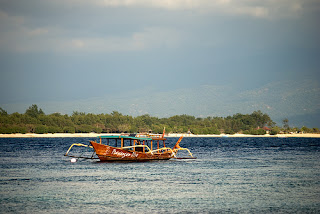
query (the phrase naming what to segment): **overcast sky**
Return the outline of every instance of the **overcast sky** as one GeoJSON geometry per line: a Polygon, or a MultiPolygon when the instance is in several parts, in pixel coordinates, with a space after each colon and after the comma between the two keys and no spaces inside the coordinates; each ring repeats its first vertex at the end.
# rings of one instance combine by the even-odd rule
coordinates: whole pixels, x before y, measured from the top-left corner
{"type": "Polygon", "coordinates": [[[143,89],[150,90],[150,96],[155,92],[168,92],[179,89],[208,85],[219,86],[232,86],[235,91],[251,90],[282,79],[302,80],[311,79],[320,82],[320,0],[161,0],[47,0],[0,0],[0,104],[50,102],[83,99],[108,95],[143,89]]]}

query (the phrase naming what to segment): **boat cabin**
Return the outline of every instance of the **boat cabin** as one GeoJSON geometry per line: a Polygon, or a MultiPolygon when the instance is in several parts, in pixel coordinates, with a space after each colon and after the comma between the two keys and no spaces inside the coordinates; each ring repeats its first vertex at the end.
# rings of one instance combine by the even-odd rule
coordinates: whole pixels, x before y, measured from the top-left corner
{"type": "Polygon", "coordinates": [[[154,136],[150,137],[146,136],[140,137],[129,135],[128,136],[124,135],[119,135],[121,136],[100,136],[98,137],[100,145],[101,144],[102,144],[130,151],[144,152],[143,153],[151,151],[155,149],[160,150],[161,147],[166,147],[165,143],[166,139],[161,137],[162,136],[154,136]]]}

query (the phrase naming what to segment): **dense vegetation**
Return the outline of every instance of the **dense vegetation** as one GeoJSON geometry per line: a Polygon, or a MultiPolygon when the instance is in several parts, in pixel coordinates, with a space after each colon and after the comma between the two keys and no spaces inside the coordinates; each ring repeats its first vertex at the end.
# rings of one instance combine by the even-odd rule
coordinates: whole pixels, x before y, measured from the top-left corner
{"type": "Polygon", "coordinates": [[[317,128],[310,129],[306,127],[298,128],[290,128],[287,118],[283,122],[283,127],[278,127],[267,114],[264,114],[260,111],[255,111],[251,114],[237,114],[223,118],[219,117],[195,118],[194,116],[184,115],[178,115],[167,118],[159,118],[148,115],[144,115],[135,117],[124,115],[116,111],[109,114],[95,114],[79,112],[73,112],[72,116],[55,113],[47,115],[36,105],[32,105],[26,110],[24,114],[16,113],[8,114],[4,109],[0,108],[0,133],[4,134],[17,133],[88,133],[92,132],[101,133],[132,133],[150,131],[154,133],[162,133],[164,126],[167,133],[185,133],[190,132],[194,134],[219,134],[223,133],[228,134],[240,133],[249,134],[264,134],[267,132],[262,127],[269,127],[271,134],[276,134],[280,132],[320,132],[317,128]]]}

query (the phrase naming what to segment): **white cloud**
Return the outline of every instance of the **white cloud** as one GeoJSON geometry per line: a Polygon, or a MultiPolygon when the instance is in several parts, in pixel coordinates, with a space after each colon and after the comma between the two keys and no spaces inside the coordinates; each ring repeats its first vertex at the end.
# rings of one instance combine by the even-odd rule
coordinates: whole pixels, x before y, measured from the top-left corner
{"type": "Polygon", "coordinates": [[[7,28],[13,28],[19,26],[21,26],[24,22],[24,18],[20,16],[11,16],[7,13],[3,11],[0,10],[0,32],[1,32],[7,28]]]}
{"type": "Polygon", "coordinates": [[[253,16],[255,17],[259,17],[263,18],[264,17],[268,17],[270,14],[269,9],[265,7],[238,7],[240,8],[235,8],[233,11],[233,13],[253,16]]]}
{"type": "Polygon", "coordinates": [[[117,52],[138,51],[147,50],[157,48],[174,48],[180,44],[180,37],[178,32],[172,29],[160,28],[155,27],[153,28],[147,28],[141,32],[136,32],[127,37],[110,37],[84,38],[75,38],[70,40],[71,42],[67,39],[61,42],[65,44],[64,47],[67,45],[69,50],[74,50],[86,52],[117,52]]]}
{"type": "Polygon", "coordinates": [[[204,8],[208,6],[212,6],[222,4],[228,3],[230,0],[220,0],[216,1],[200,0],[101,0],[97,0],[96,3],[107,7],[150,7],[167,9],[172,10],[196,9],[204,8]]]}
{"type": "Polygon", "coordinates": [[[24,23],[24,19],[17,17],[7,15],[7,20],[3,26],[6,25],[5,27],[1,28],[0,33],[0,51],[19,52],[33,52],[42,51],[49,48],[54,47],[56,39],[55,37],[57,34],[57,30],[53,28],[39,27],[34,28],[26,27],[24,23]]]}
{"type": "Polygon", "coordinates": [[[45,28],[35,28],[37,29],[29,30],[28,30],[27,34],[30,36],[38,36],[47,34],[49,31],[49,29],[45,28]]]}
{"type": "MultiPolygon", "coordinates": [[[[30,20],[26,21],[24,17],[14,16],[0,10],[0,23],[2,27],[0,29],[0,50],[4,51],[19,52],[70,52],[74,51],[87,52],[114,52],[137,51],[148,50],[156,48],[173,48],[179,45],[181,37],[177,30],[164,27],[147,27],[141,31],[131,32],[131,34],[122,35],[109,33],[109,35],[94,34],[88,34],[84,37],[79,37],[77,32],[62,26],[48,26],[42,27],[36,26],[32,27],[25,22],[30,23],[30,20]]],[[[127,4],[131,4],[129,0],[127,4]]]]}
{"type": "Polygon", "coordinates": [[[156,48],[173,48],[179,45],[181,37],[177,30],[168,28],[156,27],[150,27],[138,32],[132,32],[131,35],[126,36],[114,35],[96,36],[95,34],[85,37],[79,37],[73,32],[69,30],[57,27],[52,27],[30,28],[25,26],[23,21],[14,17],[11,17],[4,13],[0,13],[0,16],[9,20],[13,20],[14,24],[7,22],[10,26],[6,31],[0,32],[0,49],[8,51],[19,52],[61,52],[69,53],[74,51],[79,52],[116,52],[139,51],[148,50],[156,48]]]}
{"type": "MultiPolygon", "coordinates": [[[[60,22],[56,24],[54,18],[48,18],[49,22],[42,22],[41,26],[36,24],[41,17],[35,15],[30,17],[30,15],[12,15],[8,12],[0,11],[0,49],[21,52],[39,51],[58,52],[73,51],[96,52],[137,51],[148,50],[158,48],[173,48],[178,47],[185,42],[188,38],[192,37],[192,33],[197,34],[196,31],[184,33],[175,26],[170,25],[167,20],[163,22],[157,17],[155,27],[151,21],[140,25],[141,21],[137,22],[137,29],[124,27],[125,33],[120,33],[105,30],[104,32],[99,30],[110,24],[113,17],[107,13],[101,13],[104,8],[125,7],[146,9],[151,8],[155,8],[172,11],[171,12],[188,10],[196,13],[213,14],[219,14],[225,16],[248,16],[262,18],[267,18],[288,17],[303,13],[306,10],[319,10],[319,3],[315,0],[266,0],[262,1],[252,0],[94,0],[90,1],[80,0],[74,0],[66,1],[58,0],[54,2],[47,0],[49,5],[56,4],[54,8],[62,8],[64,5],[71,10],[73,6],[77,8],[76,12],[77,16],[67,17],[69,22],[66,24],[60,22]],[[96,28],[97,32],[90,31],[85,27],[80,29],[78,21],[83,17],[78,14],[86,11],[90,14],[94,13],[99,6],[99,16],[91,21],[89,16],[83,18],[89,21],[85,24],[94,23],[98,23],[96,28]],[[107,20],[108,24],[103,23],[99,20],[107,20]],[[85,34],[80,36],[76,31],[85,34]],[[76,30],[71,29],[75,26],[77,26],[76,30]]],[[[114,20],[111,28],[119,29],[127,17],[126,14],[120,15],[123,12],[116,11],[120,13],[116,16],[119,20],[114,20]]]]}
{"type": "Polygon", "coordinates": [[[263,0],[265,1],[257,0],[96,0],[95,4],[106,7],[135,7],[158,8],[170,10],[193,10],[198,11],[202,13],[212,13],[232,15],[246,15],[255,17],[270,18],[288,16],[295,16],[299,12],[305,9],[304,6],[312,3],[316,3],[318,0],[263,0]]]}

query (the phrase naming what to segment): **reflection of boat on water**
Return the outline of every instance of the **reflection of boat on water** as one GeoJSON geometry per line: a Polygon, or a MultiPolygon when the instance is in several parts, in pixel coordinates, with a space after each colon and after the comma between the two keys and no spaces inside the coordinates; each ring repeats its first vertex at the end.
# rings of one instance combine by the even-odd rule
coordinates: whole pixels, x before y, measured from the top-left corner
{"type": "MultiPolygon", "coordinates": [[[[182,151],[183,150],[187,151],[189,155],[188,159],[195,159],[189,149],[180,147],[180,143],[183,137],[180,137],[173,148],[167,147],[166,144],[166,138],[164,138],[164,135],[150,135],[148,134],[144,135],[139,134],[135,135],[106,136],[98,136],[99,142],[95,141],[90,141],[91,145],[77,144],[72,144],[66,153],[65,156],[75,157],[68,154],[73,146],[82,146],[86,147],[93,148],[95,153],[101,161],[138,161],[161,160],[167,160],[173,158],[182,159],[186,158],[178,158],[177,155],[178,151],[182,151]]],[[[93,159],[93,155],[90,157],[76,157],[77,158],[86,158],[93,159]]]]}

